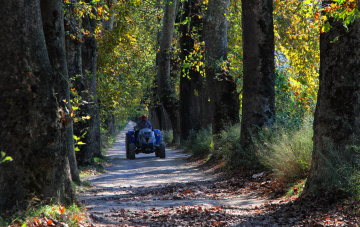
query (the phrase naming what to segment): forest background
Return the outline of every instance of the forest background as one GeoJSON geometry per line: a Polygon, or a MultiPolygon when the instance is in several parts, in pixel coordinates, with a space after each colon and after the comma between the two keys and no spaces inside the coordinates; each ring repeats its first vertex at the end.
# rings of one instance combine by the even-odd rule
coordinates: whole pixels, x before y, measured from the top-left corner
{"type": "MultiPolygon", "coordinates": [[[[36,3],[43,14],[37,19],[42,20],[46,44],[51,60],[59,56],[50,51],[57,48],[49,40],[57,34],[51,33],[53,18],[47,11],[51,8],[58,13],[57,23],[63,24],[64,39],[62,44],[65,50],[55,50],[66,55],[65,68],[58,67],[54,60],[50,64],[59,71],[56,99],[58,104],[56,111],[63,129],[59,136],[65,148],[60,148],[68,158],[71,179],[63,173],[61,194],[56,201],[68,204],[75,200],[74,191],[66,182],[70,180],[80,183],[77,166],[94,164],[96,159],[103,157],[102,149],[114,139],[118,130],[129,120],[145,114],[149,116],[154,125],[164,131],[169,143],[184,146],[185,150],[209,159],[223,159],[228,170],[252,167],[274,171],[273,175],[285,183],[295,183],[306,178],[310,170],[313,148],[313,131],[312,126],[319,87],[320,55],[320,34],[331,32],[335,20],[340,19],[344,27],[348,28],[357,21],[358,13],[357,2],[351,0],[325,1],[314,1],[274,0],[270,7],[273,20],[274,53],[268,53],[275,61],[273,85],[275,110],[271,124],[260,125],[259,130],[252,131],[250,146],[241,139],[240,122],[243,110],[244,70],[243,18],[242,9],[244,2],[232,0],[222,8],[218,8],[221,15],[210,14],[215,1],[166,1],[150,0],[106,1],[98,0],[88,1],[66,0],[60,4],[56,1],[36,3]],[[226,54],[212,62],[208,58],[205,40],[210,40],[215,33],[225,33],[218,26],[213,29],[208,24],[210,16],[218,16],[225,19],[226,54]],[[214,93],[224,94],[223,100],[239,100],[219,109],[228,111],[228,115],[218,122],[211,101],[217,99],[214,93]],[[216,85],[209,83],[209,76],[212,72],[217,81],[228,83],[226,89],[218,90],[216,85]],[[169,47],[165,47],[165,30],[170,36],[169,47]],[[167,68],[161,63],[170,61],[167,68]],[[173,28],[166,27],[167,20],[173,28]],[[167,14],[173,9],[173,15],[167,14]]],[[[8,139],[1,142],[2,162],[0,166],[3,184],[0,192],[1,198],[13,198],[0,200],[0,208],[27,207],[28,191],[10,190],[17,194],[18,200],[9,195],[9,190],[14,175],[6,166],[24,157],[18,152],[13,152],[8,139]]],[[[350,184],[346,191],[356,195],[359,189],[358,173],[351,167],[345,175],[335,174],[350,184]]],[[[36,183],[35,191],[40,194],[46,189],[51,196],[51,186],[41,187],[52,174],[56,175],[56,167],[36,183]]],[[[22,172],[43,175],[43,170],[30,169],[22,172]]],[[[22,183],[32,192],[32,178],[22,183]]],[[[336,173],[349,163],[339,166],[330,166],[336,173]]],[[[357,146],[353,145],[353,157],[357,155],[357,146]]],[[[333,43],[339,40],[340,34],[329,41],[333,43]]],[[[21,163],[17,166],[21,169],[27,164],[21,163]]],[[[341,183],[336,189],[346,187],[341,183]]],[[[7,138],[4,133],[1,138],[7,138]]]]}

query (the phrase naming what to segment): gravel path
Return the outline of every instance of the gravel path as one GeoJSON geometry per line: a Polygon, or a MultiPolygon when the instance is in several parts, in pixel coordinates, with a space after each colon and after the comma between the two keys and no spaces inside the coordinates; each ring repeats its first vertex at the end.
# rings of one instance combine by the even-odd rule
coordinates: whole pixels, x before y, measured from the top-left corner
{"type": "Polygon", "coordinates": [[[120,226],[125,223],[132,223],[136,226],[133,222],[124,220],[121,216],[125,216],[124,211],[132,213],[169,209],[173,209],[177,207],[199,207],[202,209],[217,207],[230,207],[235,206],[243,208],[255,207],[265,203],[265,200],[258,199],[253,197],[250,194],[236,193],[235,188],[233,193],[223,192],[219,189],[223,187],[215,184],[217,176],[209,172],[205,172],[197,165],[187,161],[188,154],[182,153],[181,150],[166,149],[166,159],[155,158],[155,154],[137,154],[135,160],[127,160],[125,154],[125,132],[134,127],[134,123],[130,122],[126,128],[121,132],[112,148],[108,150],[107,156],[110,160],[111,165],[105,168],[105,173],[93,176],[83,179],[91,182],[95,186],[90,189],[79,194],[80,200],[84,202],[93,220],[98,226],[105,225],[116,225],[120,226]]]}

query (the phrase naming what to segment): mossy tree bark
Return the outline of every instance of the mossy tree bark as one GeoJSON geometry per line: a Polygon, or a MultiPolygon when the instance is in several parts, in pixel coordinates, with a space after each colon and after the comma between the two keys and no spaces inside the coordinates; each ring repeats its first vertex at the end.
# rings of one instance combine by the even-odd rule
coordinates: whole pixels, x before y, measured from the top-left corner
{"type": "Polygon", "coordinates": [[[275,120],[275,86],[274,42],[273,9],[273,0],[242,0],[243,53],[243,89],[242,110],[241,131],[240,142],[244,149],[252,145],[251,135],[258,132],[260,128],[273,124],[275,120]]]}
{"type": "MultiPolygon", "coordinates": [[[[313,152],[310,173],[306,185],[304,193],[304,197],[323,197],[329,200],[338,197],[341,189],[346,189],[347,183],[355,167],[355,162],[357,158],[355,148],[359,146],[360,130],[360,47],[359,39],[360,29],[360,20],[358,19],[347,27],[348,29],[343,26],[342,21],[334,21],[331,17],[329,21],[332,28],[328,32],[320,34],[320,71],[318,96],[314,119],[314,123],[313,152]]],[[[330,4],[332,1],[324,1],[323,4],[330,4]]]]}
{"type": "Polygon", "coordinates": [[[206,70],[206,78],[208,93],[210,97],[210,105],[211,109],[210,113],[212,125],[212,134],[218,134],[228,126],[235,124],[239,122],[239,110],[240,106],[239,96],[234,79],[230,74],[227,59],[228,50],[227,39],[227,14],[230,1],[228,0],[209,0],[208,7],[205,18],[204,31],[205,48],[206,70]]]}
{"type": "Polygon", "coordinates": [[[47,46],[43,28],[50,30],[47,34],[54,34],[55,40],[51,41],[63,45],[64,30],[62,24],[58,19],[62,18],[63,12],[61,1],[50,1],[45,4],[56,17],[41,16],[41,5],[40,0],[25,1],[20,0],[16,1],[2,1],[0,8],[1,29],[0,44],[1,57],[0,68],[0,96],[2,103],[0,110],[0,150],[5,152],[15,161],[0,163],[0,214],[6,216],[18,209],[25,209],[34,195],[43,199],[47,199],[67,205],[72,204],[76,199],[74,189],[70,179],[70,172],[68,167],[67,128],[70,118],[67,113],[63,113],[58,109],[62,106],[56,95],[56,82],[60,81],[61,73],[54,64],[63,64],[64,52],[64,46],[53,49],[53,44],[47,46]]]}

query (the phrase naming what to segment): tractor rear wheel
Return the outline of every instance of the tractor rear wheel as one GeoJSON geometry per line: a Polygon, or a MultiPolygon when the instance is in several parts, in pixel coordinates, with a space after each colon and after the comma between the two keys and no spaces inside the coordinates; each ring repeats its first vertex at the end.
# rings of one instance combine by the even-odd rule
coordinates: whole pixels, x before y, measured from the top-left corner
{"type": "Polygon", "coordinates": [[[130,143],[129,146],[129,151],[128,153],[129,159],[135,159],[136,147],[137,146],[133,143],[130,143]]]}

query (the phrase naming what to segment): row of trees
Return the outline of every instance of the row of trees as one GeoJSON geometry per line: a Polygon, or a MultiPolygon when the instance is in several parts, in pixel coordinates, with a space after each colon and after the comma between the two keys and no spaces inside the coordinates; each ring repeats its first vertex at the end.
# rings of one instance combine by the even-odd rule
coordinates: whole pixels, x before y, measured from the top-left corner
{"type": "Polygon", "coordinates": [[[355,166],[356,139],[359,132],[358,112],[359,104],[357,33],[359,28],[357,1],[323,1],[321,6],[305,1],[286,7],[286,1],[274,1],[245,0],[241,2],[226,0],[210,0],[205,2],[197,0],[167,1],[67,1],[48,0],[1,2],[1,57],[0,97],[3,102],[0,111],[0,150],[12,157],[14,161],[0,164],[0,214],[25,208],[33,195],[65,204],[76,201],[72,180],[78,181],[73,134],[83,138],[84,144],[76,155],[79,164],[92,164],[94,156],[100,156],[100,125],[102,121],[109,131],[115,119],[125,119],[149,108],[154,109],[158,118],[157,122],[162,122],[164,108],[170,117],[175,142],[184,141],[194,129],[212,127],[212,132],[215,136],[229,125],[238,123],[241,109],[241,137],[239,142],[245,150],[252,145],[252,135],[265,126],[271,126],[275,120],[275,68],[274,53],[277,53],[277,65],[280,69],[283,58],[293,73],[292,88],[305,87],[298,105],[315,98],[314,80],[311,72],[316,71],[317,59],[316,54],[308,56],[304,50],[316,49],[317,42],[300,33],[295,39],[290,29],[301,30],[293,24],[294,19],[298,21],[296,25],[311,30],[322,22],[320,69],[320,85],[314,125],[314,147],[312,167],[305,195],[313,196],[318,192],[330,191],[333,196],[344,182],[330,173],[340,159],[350,166],[355,166]],[[299,8],[291,11],[293,5],[301,6],[311,17],[297,18],[299,8]],[[337,10],[343,12],[344,17],[339,18],[334,14],[337,10]],[[304,64],[309,70],[300,69],[304,64]]]}

